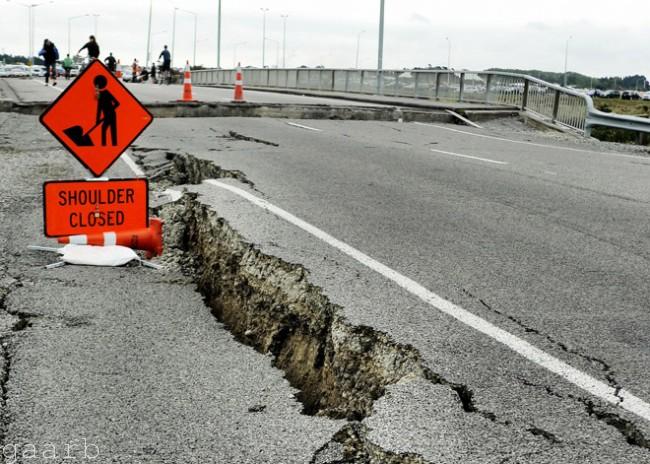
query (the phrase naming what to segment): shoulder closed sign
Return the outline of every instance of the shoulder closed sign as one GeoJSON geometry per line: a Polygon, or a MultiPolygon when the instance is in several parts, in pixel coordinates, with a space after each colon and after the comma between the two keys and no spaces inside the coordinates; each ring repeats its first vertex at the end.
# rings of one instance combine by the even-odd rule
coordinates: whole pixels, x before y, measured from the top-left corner
{"type": "Polygon", "coordinates": [[[108,232],[118,232],[148,227],[148,180],[139,178],[99,181],[56,181],[46,182],[43,187],[44,199],[44,227],[46,237],[57,237],[108,232]]]}

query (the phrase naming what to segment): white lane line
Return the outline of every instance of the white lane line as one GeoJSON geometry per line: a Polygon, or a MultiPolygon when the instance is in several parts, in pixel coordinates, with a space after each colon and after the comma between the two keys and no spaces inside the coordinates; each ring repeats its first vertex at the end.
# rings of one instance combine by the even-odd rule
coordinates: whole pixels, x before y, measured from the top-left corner
{"type": "Polygon", "coordinates": [[[136,176],[141,177],[146,177],[145,173],[144,173],[130,155],[130,150],[126,150],[121,156],[121,158],[129,168],[133,171],[136,176]]]}
{"type": "Polygon", "coordinates": [[[505,142],[545,148],[585,153],[627,158],[638,159],[646,161],[650,161],[650,158],[641,156],[609,152],[603,152],[559,146],[523,141],[514,140],[510,139],[482,134],[478,134],[466,131],[446,127],[434,124],[415,122],[413,124],[424,126],[433,127],[439,129],[472,136],[505,142]]]}
{"type": "Polygon", "coordinates": [[[493,160],[485,158],[478,157],[467,155],[450,152],[439,150],[434,149],[430,149],[432,152],[437,153],[453,156],[471,159],[490,163],[502,165],[508,165],[509,163],[501,161],[493,160]]]}
{"type": "Polygon", "coordinates": [[[322,130],[317,128],[315,128],[308,126],[300,124],[289,122],[288,122],[285,124],[295,127],[312,131],[321,132],[322,132],[322,130]]]}
{"type": "Polygon", "coordinates": [[[504,345],[537,365],[546,369],[587,392],[612,404],[620,407],[650,422],[650,404],[623,389],[619,390],[575,368],[518,337],[504,330],[443,298],[427,289],[418,283],[381,263],[360,251],[278,207],[237,187],[211,179],[203,182],[232,192],[259,207],[294,225],[347,255],[393,282],[434,308],[504,345]]]}

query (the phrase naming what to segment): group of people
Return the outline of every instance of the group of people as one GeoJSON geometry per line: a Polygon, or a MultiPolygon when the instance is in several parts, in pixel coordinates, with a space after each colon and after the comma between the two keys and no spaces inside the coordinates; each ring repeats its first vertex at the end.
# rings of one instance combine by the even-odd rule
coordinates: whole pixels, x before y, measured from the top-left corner
{"type": "MultiPolygon", "coordinates": [[[[52,85],[57,86],[57,73],[56,64],[60,57],[58,50],[54,43],[48,39],[45,39],[39,54],[43,59],[45,66],[45,85],[49,85],[50,77],[52,80],[52,85]]],[[[95,37],[91,35],[88,42],[79,49],[78,53],[81,53],[85,48],[87,51],[90,61],[98,59],[100,53],[100,49],[95,37]]],[[[66,79],[69,79],[74,62],[68,53],[62,63],[66,79]]]]}
{"type": "Polygon", "coordinates": [[[133,82],[142,82],[147,81],[150,77],[155,84],[157,81],[157,75],[159,74],[164,77],[171,69],[171,56],[166,44],[163,49],[158,58],[163,61],[158,68],[155,63],[152,63],[151,68],[147,69],[146,67],[140,67],[137,59],[135,57],[131,66],[132,70],[133,82]]]}
{"type": "MultiPolygon", "coordinates": [[[[154,63],[149,71],[147,68],[141,69],[136,58],[132,65],[133,82],[142,81],[146,81],[150,76],[155,83],[156,81],[157,72],[164,74],[170,72],[171,66],[171,56],[166,44],[163,50],[158,57],[163,61],[158,69],[154,63]]],[[[45,85],[48,85],[51,78],[53,87],[57,85],[57,75],[56,64],[60,57],[58,50],[54,43],[46,38],[39,54],[43,59],[45,63],[45,85]]],[[[100,52],[100,48],[94,35],[91,35],[87,43],[82,46],[77,53],[87,50],[88,58],[90,62],[99,59],[100,52]]],[[[66,79],[70,78],[71,72],[74,62],[68,53],[62,64],[66,79]]],[[[115,74],[117,70],[117,61],[111,52],[104,60],[108,70],[115,74]]]]}

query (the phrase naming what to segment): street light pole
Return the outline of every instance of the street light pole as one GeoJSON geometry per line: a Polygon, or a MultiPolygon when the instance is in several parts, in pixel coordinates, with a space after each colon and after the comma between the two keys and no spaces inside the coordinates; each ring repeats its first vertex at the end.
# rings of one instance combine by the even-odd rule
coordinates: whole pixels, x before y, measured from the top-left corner
{"type": "Polygon", "coordinates": [[[171,57],[170,66],[172,65],[175,57],[175,44],[176,22],[176,16],[178,8],[174,6],[173,19],[172,35],[171,52],[171,57]]]}
{"type": "Polygon", "coordinates": [[[194,35],[193,56],[193,66],[196,66],[196,56],[197,36],[197,32],[198,14],[194,13],[194,35]]]}
{"type": "Polygon", "coordinates": [[[221,30],[222,24],[222,1],[218,0],[218,18],[217,41],[217,68],[220,69],[221,67],[221,36],[222,28],[221,30]]]}
{"type": "MultiPolygon", "coordinates": [[[[51,1],[36,4],[34,3],[31,4],[17,3],[19,5],[28,8],[28,47],[29,49],[27,55],[30,65],[33,64],[35,42],[34,38],[35,30],[35,14],[34,9],[39,6],[43,5],[46,3],[53,3],[55,0],[49,0],[51,1]]],[[[6,0],[7,2],[11,2],[11,0],[6,0]]]]}
{"type": "Polygon", "coordinates": [[[377,90],[380,95],[383,91],[383,57],[384,35],[384,22],[385,4],[385,0],[380,0],[380,8],[379,31],[378,58],[377,70],[378,70],[377,90]]]}
{"type": "Polygon", "coordinates": [[[238,62],[237,57],[237,50],[240,45],[243,45],[247,43],[248,42],[238,42],[233,45],[233,68],[235,68],[236,67],[238,62]]]}
{"type": "Polygon", "coordinates": [[[283,58],[282,62],[283,64],[283,68],[286,68],[286,33],[287,21],[288,15],[280,15],[283,20],[283,58]]]}
{"type": "Polygon", "coordinates": [[[70,17],[68,19],[68,54],[72,54],[71,47],[71,24],[72,20],[85,17],[90,16],[89,14],[84,14],[86,15],[81,15],[70,17]]]}
{"type": "Polygon", "coordinates": [[[451,63],[451,48],[452,50],[451,42],[448,36],[446,39],[448,43],[448,63],[447,72],[447,84],[449,88],[450,83],[451,63]]]}
{"type": "Polygon", "coordinates": [[[149,11],[148,24],[147,45],[145,65],[148,69],[150,59],[151,47],[150,48],[151,40],[152,15],[153,5],[153,0],[150,0],[149,11]]]}
{"type": "Polygon", "coordinates": [[[265,55],[266,33],[266,13],[270,10],[267,8],[260,8],[260,9],[263,13],[263,31],[262,52],[262,68],[266,67],[265,66],[265,55]]]}
{"type": "Polygon", "coordinates": [[[360,45],[361,35],[366,32],[363,30],[358,33],[357,38],[356,55],[355,64],[355,68],[358,69],[359,67],[360,47],[360,45]]]}
{"type": "Polygon", "coordinates": [[[98,17],[101,15],[97,14],[93,14],[94,28],[94,33],[95,37],[97,37],[98,29],[98,17]]]}
{"type": "Polygon", "coordinates": [[[564,78],[564,87],[567,87],[568,79],[568,60],[569,46],[569,42],[572,38],[572,36],[569,36],[566,41],[565,53],[565,57],[564,78]]]}

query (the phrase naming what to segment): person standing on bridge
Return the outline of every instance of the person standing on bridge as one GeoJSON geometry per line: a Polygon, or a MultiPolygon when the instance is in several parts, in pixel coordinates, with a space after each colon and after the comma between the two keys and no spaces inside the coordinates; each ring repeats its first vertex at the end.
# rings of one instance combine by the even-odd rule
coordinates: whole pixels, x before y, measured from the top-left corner
{"type": "Polygon", "coordinates": [[[45,63],[45,85],[47,86],[49,83],[50,74],[53,82],[52,85],[55,86],[57,85],[56,79],[57,77],[56,62],[59,58],[59,54],[57,49],[53,42],[46,38],[44,41],[43,47],[39,53],[39,56],[42,56],[45,63]]]}
{"type": "Polygon", "coordinates": [[[100,49],[98,44],[97,44],[95,36],[91,35],[88,42],[84,46],[79,49],[78,53],[81,53],[82,50],[86,49],[88,53],[88,57],[91,62],[98,59],[100,54],[100,49]]]}
{"type": "Polygon", "coordinates": [[[113,57],[112,52],[108,54],[110,55],[103,61],[107,64],[107,66],[110,72],[114,74],[116,70],[116,66],[117,62],[115,58],[113,57]]]}
{"type": "Polygon", "coordinates": [[[159,59],[162,58],[162,65],[161,65],[159,70],[161,74],[165,73],[170,71],[171,61],[171,56],[169,51],[167,45],[164,45],[164,47],[163,51],[159,54],[159,59]]]}

